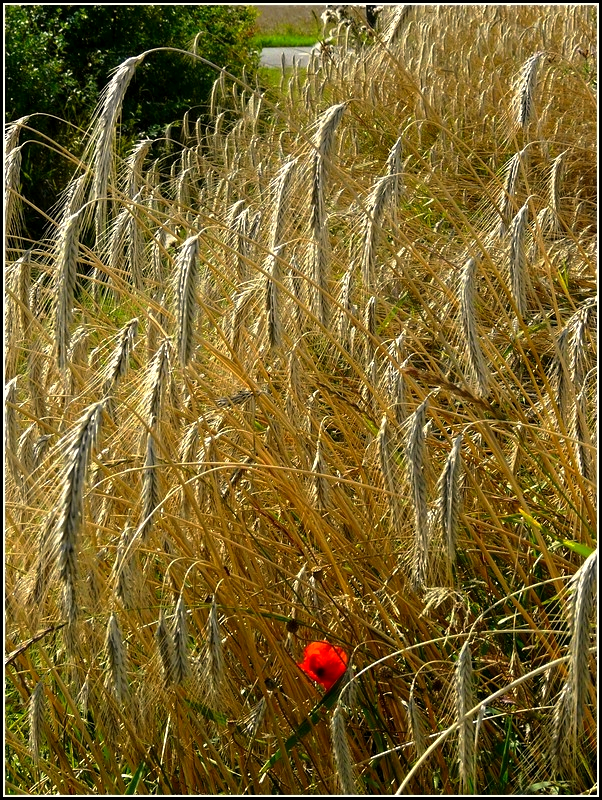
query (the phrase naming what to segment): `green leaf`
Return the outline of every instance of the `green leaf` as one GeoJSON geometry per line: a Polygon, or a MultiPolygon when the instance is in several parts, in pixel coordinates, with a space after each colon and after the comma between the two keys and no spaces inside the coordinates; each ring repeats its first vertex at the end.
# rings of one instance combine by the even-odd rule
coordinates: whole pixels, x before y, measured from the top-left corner
{"type": "Polygon", "coordinates": [[[131,795],[135,794],[139,783],[143,773],[145,767],[145,763],[146,762],[142,761],[136,770],[129,783],[125,792],[126,795],[131,795]]]}
{"type": "MultiPolygon", "coordinates": [[[[287,754],[310,732],[311,728],[323,719],[322,714],[322,709],[331,710],[338,699],[339,689],[343,676],[323,697],[319,703],[313,708],[297,729],[286,741],[284,745],[287,754]]],[[[283,756],[283,752],[280,749],[267,760],[260,770],[259,777],[265,775],[283,756]]]]}

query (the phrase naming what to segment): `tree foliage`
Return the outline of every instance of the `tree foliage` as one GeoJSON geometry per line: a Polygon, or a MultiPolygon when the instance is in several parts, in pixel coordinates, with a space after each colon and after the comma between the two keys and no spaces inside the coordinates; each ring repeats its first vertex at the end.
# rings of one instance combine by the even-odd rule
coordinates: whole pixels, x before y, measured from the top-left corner
{"type": "MultiPolygon", "coordinates": [[[[5,14],[5,104],[7,123],[32,114],[30,124],[35,130],[73,152],[77,144],[77,133],[63,121],[85,128],[112,70],[128,58],[159,46],[196,51],[202,58],[235,75],[240,75],[245,65],[252,67],[258,64],[258,54],[252,47],[256,11],[249,6],[185,5],[181,6],[75,5],[71,6],[17,5],[7,7],[5,14]]],[[[147,58],[137,71],[125,98],[121,129],[122,136],[155,136],[168,124],[180,119],[188,109],[193,109],[196,117],[205,115],[212,85],[218,74],[214,67],[175,53],[159,52],[147,58]]],[[[23,177],[29,197],[46,210],[72,168],[58,163],[55,153],[24,148],[23,177]]]]}

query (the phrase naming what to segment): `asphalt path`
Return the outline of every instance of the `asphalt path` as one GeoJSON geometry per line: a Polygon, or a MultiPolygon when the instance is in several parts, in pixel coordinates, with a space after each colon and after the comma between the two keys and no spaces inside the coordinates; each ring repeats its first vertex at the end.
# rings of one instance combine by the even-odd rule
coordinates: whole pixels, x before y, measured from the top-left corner
{"type": "Polygon", "coordinates": [[[267,48],[265,48],[261,51],[261,58],[260,62],[261,66],[273,67],[280,68],[282,63],[282,56],[284,55],[286,66],[292,66],[294,57],[297,64],[304,67],[308,65],[313,46],[306,47],[267,48]]]}

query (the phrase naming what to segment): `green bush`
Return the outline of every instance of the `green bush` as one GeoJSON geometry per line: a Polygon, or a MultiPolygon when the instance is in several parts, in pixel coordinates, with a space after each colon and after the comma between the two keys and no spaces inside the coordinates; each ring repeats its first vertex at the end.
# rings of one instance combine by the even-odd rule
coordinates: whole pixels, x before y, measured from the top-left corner
{"type": "MultiPolygon", "coordinates": [[[[259,56],[252,43],[256,13],[251,6],[36,6],[7,6],[5,22],[5,62],[6,122],[33,114],[30,124],[43,137],[48,137],[72,152],[77,152],[78,136],[70,125],[86,127],[97,102],[99,93],[108,82],[111,71],[128,58],[157,47],[192,48],[206,60],[239,76],[245,65],[257,66],[259,56]]],[[[145,60],[128,89],[122,112],[121,135],[130,138],[135,134],[153,136],[190,109],[195,109],[198,117],[206,114],[209,95],[217,74],[215,68],[177,54],[160,52],[145,60]]],[[[25,147],[23,153],[24,193],[41,209],[49,210],[73,169],[51,149],[25,147]]]]}

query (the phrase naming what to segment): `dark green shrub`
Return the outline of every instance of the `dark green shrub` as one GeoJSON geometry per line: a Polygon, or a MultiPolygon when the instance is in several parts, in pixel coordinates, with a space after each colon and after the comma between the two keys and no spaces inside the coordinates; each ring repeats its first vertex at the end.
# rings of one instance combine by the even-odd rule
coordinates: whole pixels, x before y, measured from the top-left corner
{"type": "MultiPolygon", "coordinates": [[[[112,70],[128,58],[159,46],[191,50],[196,39],[196,52],[205,59],[235,75],[240,75],[244,66],[257,66],[259,56],[252,43],[256,13],[251,6],[129,6],[125,5],[48,6],[7,6],[5,21],[5,105],[7,123],[31,114],[30,127],[44,136],[76,154],[79,135],[66,122],[85,128],[112,70]]],[[[212,85],[217,75],[215,68],[173,53],[160,52],[148,57],[138,70],[127,92],[122,113],[121,136],[128,138],[141,135],[155,136],[170,123],[180,119],[188,109],[194,109],[194,118],[205,114],[212,85]]],[[[74,169],[50,149],[26,146],[23,150],[22,173],[24,194],[40,208],[48,211],[74,169]]],[[[27,216],[28,228],[37,223],[27,216]]]]}

